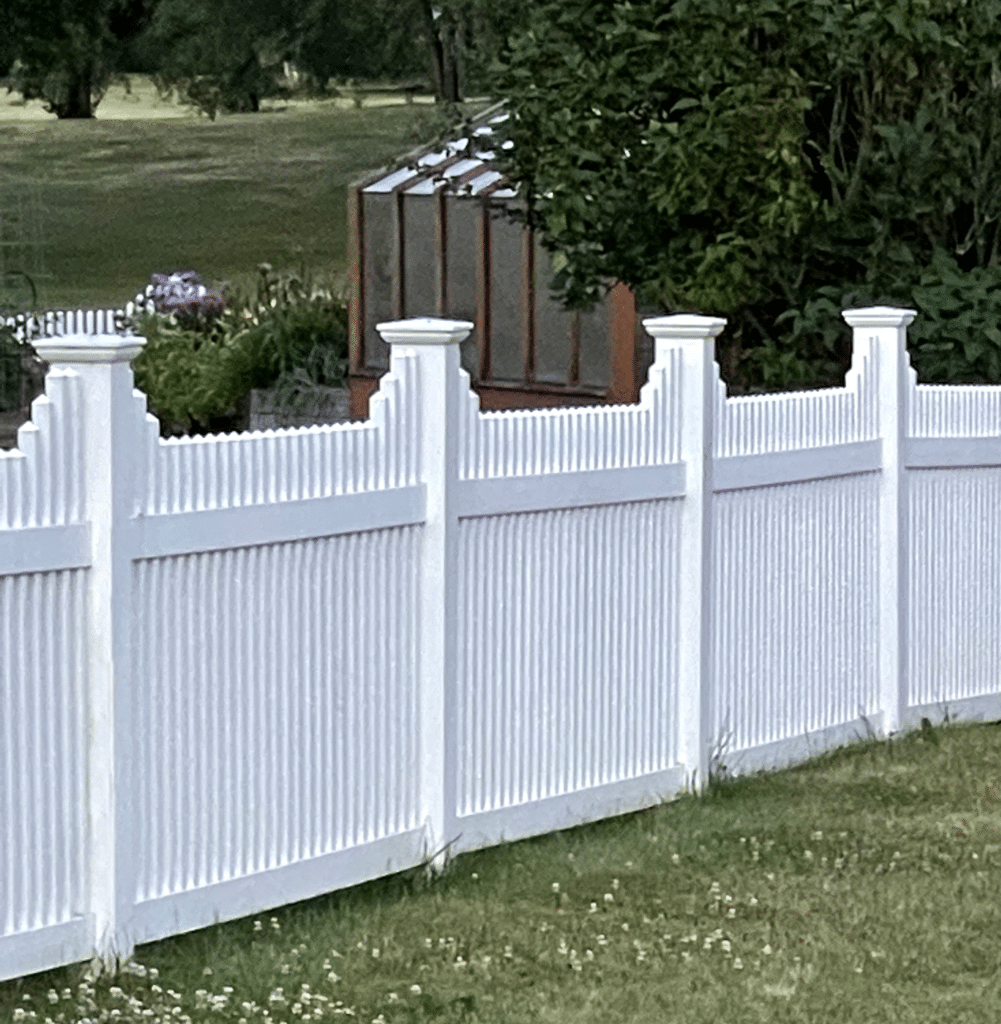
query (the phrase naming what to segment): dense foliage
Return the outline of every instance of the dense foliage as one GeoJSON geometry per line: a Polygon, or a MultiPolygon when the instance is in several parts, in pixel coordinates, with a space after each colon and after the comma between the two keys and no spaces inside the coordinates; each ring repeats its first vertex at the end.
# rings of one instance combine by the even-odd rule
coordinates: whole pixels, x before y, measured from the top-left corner
{"type": "Polygon", "coordinates": [[[523,0],[375,0],[361,5],[344,0],[0,0],[0,75],[11,72],[12,84],[27,98],[42,98],[59,117],[91,117],[113,75],[137,71],[152,74],[165,93],[172,93],[213,117],[219,112],[256,112],[263,100],[287,88],[283,71],[294,66],[296,80],[322,91],[330,79],[380,79],[432,85],[438,98],[452,103],[485,86],[487,67],[510,31],[522,23],[531,5],[523,0]]]}
{"type": "Polygon", "coordinates": [[[124,47],[147,27],[156,0],[4,0],[3,44],[0,63],[8,63],[13,85],[26,99],[36,98],[45,101],[46,109],[62,118],[90,118],[118,69],[118,59],[124,47]]]}
{"type": "Polygon", "coordinates": [[[220,315],[194,322],[171,315],[145,313],[135,316],[133,330],[147,339],[144,349],[133,362],[136,386],[147,394],[150,408],[160,419],[164,434],[240,429],[241,407],[251,390],[284,383],[295,390],[305,382],[327,387],[343,385],[347,362],[347,306],[330,289],[312,281],[306,272],[278,274],[263,264],[255,294],[247,295],[225,288],[226,306],[220,315]]]}
{"type": "Polygon", "coordinates": [[[915,335],[914,361],[924,379],[1001,380],[1000,345],[990,326],[1001,278],[998,225],[1001,208],[1001,4],[996,0],[728,0],[541,0],[497,67],[496,89],[509,100],[507,172],[523,184],[529,221],[540,228],[554,256],[559,294],[572,306],[593,304],[609,280],[624,280],[661,308],[722,314],[730,318],[729,351],[720,354],[729,377],[751,387],[836,382],[847,357],[841,307],[878,302],[913,305],[922,313],[915,335]]]}
{"type": "Polygon", "coordinates": [[[251,112],[259,110],[261,100],[278,93],[280,72],[301,29],[300,5],[289,0],[161,0],[150,33],[160,49],[163,57],[154,79],[164,92],[176,91],[180,98],[214,117],[218,111],[251,112]]]}

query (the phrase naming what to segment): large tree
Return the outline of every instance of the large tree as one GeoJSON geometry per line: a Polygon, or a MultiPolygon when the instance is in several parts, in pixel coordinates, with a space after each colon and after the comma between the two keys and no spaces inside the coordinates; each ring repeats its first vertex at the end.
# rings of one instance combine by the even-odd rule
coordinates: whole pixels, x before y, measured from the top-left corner
{"type": "Polygon", "coordinates": [[[149,34],[162,51],[162,62],[155,79],[163,91],[176,91],[182,100],[192,103],[213,117],[220,110],[232,112],[258,111],[261,100],[277,92],[279,72],[283,61],[290,57],[305,6],[292,0],[161,0],[149,34]]]}
{"type": "Polygon", "coordinates": [[[117,61],[124,45],[144,30],[151,16],[156,0],[6,0],[4,10],[8,31],[6,49],[13,58],[12,84],[27,99],[43,99],[47,109],[61,118],[88,118],[92,116],[109,83],[118,70],[117,61]]]}
{"type": "Polygon", "coordinates": [[[295,52],[297,59],[321,81],[331,77],[386,78],[429,77],[438,99],[447,102],[459,102],[476,90],[487,88],[487,67],[499,53],[508,34],[525,21],[534,0],[373,0],[363,5],[342,0],[316,0],[304,5],[300,25],[300,40],[295,52]]]}
{"type": "MultiPolygon", "coordinates": [[[[1001,297],[1001,4],[994,0],[538,0],[529,24],[503,56],[495,87],[509,102],[507,170],[521,185],[530,219],[553,252],[561,295],[572,306],[593,303],[610,281],[624,280],[662,308],[723,313],[731,319],[731,371],[735,370],[741,345],[757,349],[744,370],[759,385],[770,376],[830,383],[844,367],[836,309],[843,302],[918,302],[931,319],[948,320],[959,289],[987,317],[1001,297]]],[[[983,345],[954,323],[961,359],[973,378],[1001,379],[1001,344],[983,345]]],[[[957,350],[938,357],[929,338],[923,361],[930,376],[944,372],[957,350]]]]}

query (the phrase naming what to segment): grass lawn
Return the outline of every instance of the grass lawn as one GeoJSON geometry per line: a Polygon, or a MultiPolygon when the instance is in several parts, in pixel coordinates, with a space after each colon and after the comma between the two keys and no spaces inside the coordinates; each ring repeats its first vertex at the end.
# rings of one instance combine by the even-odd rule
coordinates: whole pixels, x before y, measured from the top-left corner
{"type": "Polygon", "coordinates": [[[368,1022],[658,1022],[729,1024],[770,1021],[986,1024],[1001,1018],[1001,726],[994,724],[947,728],[836,752],[793,770],[718,784],[705,798],[689,797],[642,813],[459,857],[434,881],[414,872],[141,948],[129,973],[88,983],[78,966],[0,985],[0,1019],[34,1021],[223,1021],[270,1024],[348,1017],[368,1022]]]}
{"type": "Polygon", "coordinates": [[[36,102],[25,104],[14,94],[0,96],[0,208],[25,194],[25,186],[36,187],[41,206],[46,278],[39,282],[42,306],[121,306],[145,286],[152,272],[191,267],[213,281],[253,281],[258,263],[268,261],[278,268],[297,266],[302,258],[313,272],[343,278],[347,260],[346,185],[363,171],[381,166],[427,137],[434,107],[419,102],[408,106],[399,97],[367,95],[360,110],[350,100],[274,103],[261,114],[221,116],[214,122],[159,98],[148,81],[136,78],[130,95],[119,86],[108,92],[93,121],[59,121],[36,102]]]}

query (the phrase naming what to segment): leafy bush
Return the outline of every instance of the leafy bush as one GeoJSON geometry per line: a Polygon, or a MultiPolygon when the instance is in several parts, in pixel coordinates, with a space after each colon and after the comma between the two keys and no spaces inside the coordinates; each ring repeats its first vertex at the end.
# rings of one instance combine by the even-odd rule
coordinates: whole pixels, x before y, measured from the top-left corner
{"type": "Polygon", "coordinates": [[[1001,249],[1001,27],[996,0],[778,0],[755,4],[718,0],[633,0],[536,0],[526,30],[514,34],[496,66],[495,94],[505,96],[510,116],[498,129],[514,145],[496,150],[502,169],[523,188],[526,219],[540,231],[558,270],[557,291],[571,306],[591,306],[610,281],[622,280],[662,308],[725,315],[730,322],[725,339],[740,388],[836,383],[846,364],[841,305],[918,304],[942,337],[933,343],[918,330],[915,362],[923,373],[992,378],[997,345],[988,333],[1001,249]],[[965,314],[949,306],[960,297],[978,308],[965,314]]]}
{"type": "Polygon", "coordinates": [[[954,258],[939,249],[913,291],[914,305],[921,313],[910,330],[911,358],[924,380],[932,382],[1001,383],[1001,266],[993,264],[962,273],[954,258]]]}
{"type": "Polygon", "coordinates": [[[268,264],[262,264],[255,292],[249,296],[229,288],[223,290],[226,306],[220,315],[197,329],[179,324],[175,316],[144,312],[133,317],[132,328],[148,340],[143,350],[132,363],[137,386],[147,394],[152,411],[159,416],[164,434],[212,432],[240,427],[241,409],[252,388],[266,388],[286,380],[301,388],[304,378],[319,386],[341,386],[345,379],[347,363],[347,308],[331,288],[315,283],[306,272],[276,274],[268,264]]]}

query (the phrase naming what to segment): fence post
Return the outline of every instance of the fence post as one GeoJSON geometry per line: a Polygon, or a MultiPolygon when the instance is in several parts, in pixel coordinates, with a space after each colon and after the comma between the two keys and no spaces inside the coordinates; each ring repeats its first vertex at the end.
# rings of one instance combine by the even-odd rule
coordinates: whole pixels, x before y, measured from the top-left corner
{"type": "Polygon", "coordinates": [[[130,649],[131,525],[137,457],[133,427],[133,378],[129,363],[146,344],[143,338],[83,334],[37,339],[32,342],[41,357],[53,365],[70,367],[82,378],[83,492],[85,517],[90,529],[92,563],[88,570],[85,665],[86,675],[86,873],[95,949],[105,968],[112,969],[132,956],[133,944],[129,931],[134,895],[132,850],[130,649]]]}
{"type": "Polygon", "coordinates": [[[681,459],[687,464],[686,491],[682,506],[679,551],[678,675],[677,732],[678,761],[686,768],[693,789],[703,790],[708,782],[710,763],[710,714],[711,652],[710,621],[711,589],[710,560],[713,444],[713,415],[718,392],[719,372],[714,359],[714,340],[726,324],[724,319],[692,315],[677,315],[643,320],[643,326],[655,339],[657,363],[667,362],[669,350],[681,348],[681,459]]]}
{"type": "Polygon", "coordinates": [[[912,373],[906,346],[908,326],[917,314],[915,310],[886,307],[871,307],[844,311],[842,315],[853,331],[853,351],[859,351],[870,345],[876,372],[876,407],[877,435],[882,441],[882,469],[879,486],[878,541],[878,675],[884,734],[889,735],[900,731],[907,698],[906,633],[907,609],[906,537],[907,511],[903,456],[912,373]]]}
{"type": "Polygon", "coordinates": [[[455,677],[457,662],[457,542],[458,520],[454,498],[458,474],[458,429],[460,409],[460,344],[475,326],[471,322],[421,318],[377,324],[377,330],[394,351],[412,349],[418,358],[417,376],[419,437],[418,442],[419,478],[426,488],[426,515],[421,546],[421,578],[419,586],[420,636],[419,703],[420,710],[419,787],[426,834],[426,856],[433,857],[432,867],[440,871],[446,860],[447,829],[455,813],[456,798],[454,701],[447,700],[447,691],[455,677]]]}

